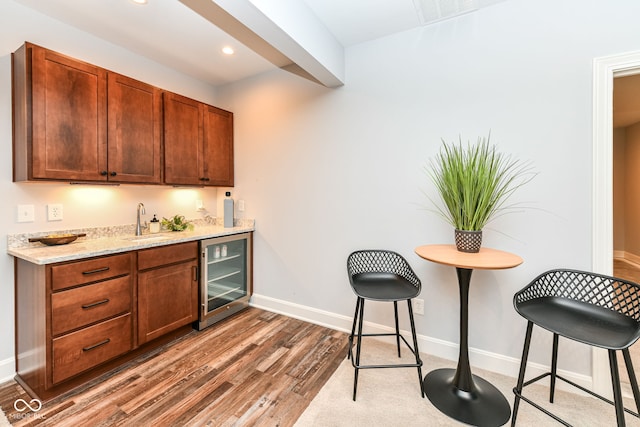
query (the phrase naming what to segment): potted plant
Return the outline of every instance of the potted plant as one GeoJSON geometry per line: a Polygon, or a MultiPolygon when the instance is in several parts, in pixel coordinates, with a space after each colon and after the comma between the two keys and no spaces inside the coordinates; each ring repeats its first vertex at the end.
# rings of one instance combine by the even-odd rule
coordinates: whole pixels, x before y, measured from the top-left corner
{"type": "Polygon", "coordinates": [[[190,221],[186,220],[183,215],[175,215],[168,219],[163,217],[161,224],[165,229],[172,231],[183,231],[187,229],[193,230],[194,226],[190,221]]]}
{"type": "Polygon", "coordinates": [[[506,203],[510,196],[519,188],[531,180],[535,175],[529,163],[524,163],[500,152],[489,142],[488,138],[478,138],[477,143],[464,146],[461,140],[457,143],[448,144],[444,141],[439,153],[431,161],[427,171],[439,193],[441,204],[433,202],[438,213],[455,228],[455,239],[458,250],[465,252],[479,252],[482,240],[482,230],[488,222],[515,207],[506,203]]]}

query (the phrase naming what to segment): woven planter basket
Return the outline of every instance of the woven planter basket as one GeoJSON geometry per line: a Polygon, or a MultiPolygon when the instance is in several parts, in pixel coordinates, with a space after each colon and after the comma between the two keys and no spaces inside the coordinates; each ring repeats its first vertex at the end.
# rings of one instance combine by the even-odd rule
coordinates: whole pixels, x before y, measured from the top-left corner
{"type": "Polygon", "coordinates": [[[455,229],[455,240],[458,251],[470,253],[475,253],[479,252],[481,246],[482,240],[482,231],[471,231],[455,229]]]}

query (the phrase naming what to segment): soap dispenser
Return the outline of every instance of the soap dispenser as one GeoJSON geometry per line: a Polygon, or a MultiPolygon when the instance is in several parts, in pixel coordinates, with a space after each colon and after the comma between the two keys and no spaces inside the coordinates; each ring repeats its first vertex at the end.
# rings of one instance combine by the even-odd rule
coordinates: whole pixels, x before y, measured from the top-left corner
{"type": "Polygon", "coordinates": [[[230,228],[234,226],[234,201],[231,197],[231,192],[226,191],[225,195],[226,197],[224,200],[224,228],[230,228]]]}
{"type": "Polygon", "coordinates": [[[153,219],[150,220],[150,224],[149,227],[150,233],[159,233],[160,231],[160,223],[155,214],[154,213],[153,219]]]}

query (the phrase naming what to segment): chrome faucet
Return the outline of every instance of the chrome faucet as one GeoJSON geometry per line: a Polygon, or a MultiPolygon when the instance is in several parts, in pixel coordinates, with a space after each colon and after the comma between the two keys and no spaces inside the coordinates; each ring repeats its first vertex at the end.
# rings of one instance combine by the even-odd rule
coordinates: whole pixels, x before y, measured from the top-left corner
{"type": "Polygon", "coordinates": [[[142,235],[141,222],[140,218],[141,214],[146,214],[145,209],[143,203],[139,203],[137,207],[137,219],[136,230],[135,235],[138,236],[142,235]]]}

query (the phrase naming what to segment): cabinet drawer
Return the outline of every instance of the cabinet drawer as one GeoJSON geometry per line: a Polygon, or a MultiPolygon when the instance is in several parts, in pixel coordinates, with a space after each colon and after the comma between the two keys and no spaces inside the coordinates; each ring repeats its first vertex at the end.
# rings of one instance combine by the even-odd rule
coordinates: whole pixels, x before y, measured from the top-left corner
{"type": "Polygon", "coordinates": [[[132,344],[131,314],[127,314],[101,323],[63,336],[53,340],[53,383],[57,383],[131,350],[132,344]]]}
{"type": "Polygon", "coordinates": [[[52,332],[53,336],[99,321],[131,310],[131,276],[124,276],[118,278],[55,293],[52,296],[52,332]]]}
{"type": "Polygon", "coordinates": [[[122,254],[66,264],[51,266],[52,290],[56,290],[124,275],[131,273],[131,256],[128,254],[122,254]]]}
{"type": "Polygon", "coordinates": [[[164,266],[180,262],[198,258],[198,242],[188,242],[186,243],[178,244],[143,250],[138,251],[138,270],[144,270],[160,266],[164,266]]]}

